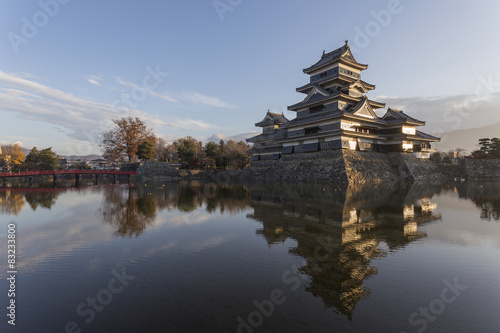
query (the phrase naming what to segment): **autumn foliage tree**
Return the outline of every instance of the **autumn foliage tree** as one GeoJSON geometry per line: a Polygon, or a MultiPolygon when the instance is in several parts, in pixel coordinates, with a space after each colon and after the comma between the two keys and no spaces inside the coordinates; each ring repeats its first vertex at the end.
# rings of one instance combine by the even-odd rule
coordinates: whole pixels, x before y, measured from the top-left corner
{"type": "Polygon", "coordinates": [[[20,145],[16,143],[11,145],[3,146],[1,147],[0,162],[0,166],[1,166],[9,170],[16,170],[20,168],[24,161],[26,157],[20,145]]]}
{"type": "Polygon", "coordinates": [[[102,147],[104,151],[104,155],[110,159],[114,160],[118,160],[120,157],[127,156],[129,161],[136,160],[138,145],[145,141],[155,144],[156,137],[143,121],[138,118],[124,117],[124,118],[112,120],[116,127],[108,131],[103,133],[100,139],[102,147]]]}

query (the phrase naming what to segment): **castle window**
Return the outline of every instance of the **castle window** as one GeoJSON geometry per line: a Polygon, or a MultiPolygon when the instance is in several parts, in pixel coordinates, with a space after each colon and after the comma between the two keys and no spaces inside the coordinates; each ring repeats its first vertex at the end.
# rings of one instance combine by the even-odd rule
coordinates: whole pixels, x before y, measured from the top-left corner
{"type": "Polygon", "coordinates": [[[324,110],[324,105],[320,105],[320,106],[311,107],[310,110],[310,114],[322,111],[324,110]]]}
{"type": "Polygon", "coordinates": [[[315,126],[317,127],[305,128],[305,135],[318,133],[319,127],[315,126]]]}

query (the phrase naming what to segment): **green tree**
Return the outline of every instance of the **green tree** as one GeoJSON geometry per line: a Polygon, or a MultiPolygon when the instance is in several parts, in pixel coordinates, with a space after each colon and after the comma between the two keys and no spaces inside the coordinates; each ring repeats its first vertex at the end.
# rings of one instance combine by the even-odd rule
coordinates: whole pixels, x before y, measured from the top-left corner
{"type": "Polygon", "coordinates": [[[480,149],[483,153],[487,153],[489,149],[490,145],[490,139],[488,138],[481,138],[480,140],[479,138],[479,143],[480,149]]]}
{"type": "Polygon", "coordinates": [[[24,167],[25,168],[29,170],[38,170],[39,158],[38,159],[39,153],[39,152],[37,148],[35,147],[34,146],[26,157],[24,167]]]}
{"type": "Polygon", "coordinates": [[[450,156],[445,156],[442,161],[443,163],[447,164],[451,164],[452,162],[452,160],[450,156]]]}
{"type": "Polygon", "coordinates": [[[151,160],[155,158],[155,144],[152,142],[148,141],[144,141],[138,145],[137,154],[138,158],[142,160],[151,160]]]}
{"type": "Polygon", "coordinates": [[[205,144],[204,151],[206,157],[202,160],[203,167],[205,168],[212,169],[216,168],[216,160],[219,153],[219,147],[216,142],[211,141],[205,144]]]}
{"type": "Polygon", "coordinates": [[[228,164],[228,160],[226,148],[226,144],[225,144],[224,140],[221,139],[219,142],[219,146],[218,153],[215,160],[217,169],[218,168],[224,169],[226,168],[228,164]]]}
{"type": "Polygon", "coordinates": [[[112,120],[116,127],[109,131],[103,133],[100,138],[101,146],[104,150],[104,156],[115,161],[122,156],[127,156],[129,161],[132,161],[136,159],[136,154],[139,144],[145,141],[154,143],[157,140],[152,131],[140,118],[124,117],[124,118],[112,120]]]}
{"type": "Polygon", "coordinates": [[[430,160],[436,163],[442,163],[442,158],[441,154],[442,153],[437,152],[433,153],[430,157],[430,160]]]}
{"type": "Polygon", "coordinates": [[[48,147],[50,148],[42,149],[39,153],[40,166],[41,170],[53,170],[58,169],[59,165],[59,160],[56,153],[52,151],[52,147],[48,147]]]}
{"type": "Polygon", "coordinates": [[[59,160],[55,152],[53,152],[51,147],[38,151],[37,147],[33,147],[29,154],[26,157],[24,167],[29,170],[53,170],[58,169],[59,165],[59,160]]]}
{"type": "Polygon", "coordinates": [[[495,158],[499,158],[500,156],[500,139],[495,137],[491,139],[488,151],[488,155],[489,155],[495,158]]]}
{"type": "Polygon", "coordinates": [[[205,145],[205,150],[204,148],[205,153],[207,156],[208,157],[215,159],[219,153],[219,147],[215,142],[211,141],[205,145]]]}
{"type": "Polygon", "coordinates": [[[173,143],[177,151],[177,155],[180,161],[184,162],[188,164],[189,168],[194,168],[198,166],[199,160],[202,156],[202,149],[201,142],[189,136],[188,137],[182,138],[173,143]]]}

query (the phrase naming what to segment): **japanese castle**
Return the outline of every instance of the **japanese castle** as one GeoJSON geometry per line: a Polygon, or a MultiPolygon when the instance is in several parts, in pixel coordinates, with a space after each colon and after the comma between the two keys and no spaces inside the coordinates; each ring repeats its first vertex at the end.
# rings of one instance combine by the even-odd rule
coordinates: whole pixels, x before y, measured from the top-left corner
{"type": "Polygon", "coordinates": [[[385,107],[384,103],[371,100],[365,95],[368,91],[375,89],[373,85],[361,80],[361,71],[367,69],[368,65],[357,63],[346,40],[345,45],[329,53],[324,52],[320,60],[302,71],[310,76],[310,82],[295,90],[306,95],[304,100],[288,107],[288,110],[296,112],[296,119],[289,120],[282,114],[268,112],[262,121],[254,125],[263,129],[262,133],[246,140],[254,144],[250,151],[253,155],[252,160],[278,160],[285,154],[290,154],[340,149],[382,152],[409,152],[420,158],[428,158],[433,150],[430,143],[439,141],[440,139],[417,130],[416,126],[424,126],[425,122],[411,117],[402,111],[389,108],[383,117],[378,117],[374,110],[385,107]]]}

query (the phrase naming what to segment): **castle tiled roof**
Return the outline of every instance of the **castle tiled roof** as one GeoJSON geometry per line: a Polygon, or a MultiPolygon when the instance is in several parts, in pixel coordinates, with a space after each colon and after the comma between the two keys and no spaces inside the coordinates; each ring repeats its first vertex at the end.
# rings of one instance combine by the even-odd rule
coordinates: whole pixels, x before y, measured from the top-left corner
{"type": "Polygon", "coordinates": [[[368,66],[357,62],[351,52],[348,44],[346,40],[345,45],[335,50],[328,53],[324,53],[319,61],[313,65],[307,68],[303,69],[304,73],[308,74],[316,70],[336,62],[341,61],[349,64],[360,69],[364,69],[368,68],[368,66]]]}
{"type": "Polygon", "coordinates": [[[301,125],[309,123],[313,123],[319,121],[328,120],[340,117],[343,113],[339,110],[334,110],[332,111],[328,111],[306,116],[301,118],[295,118],[290,121],[284,125],[283,124],[283,128],[286,128],[294,126],[301,125]]]}
{"type": "Polygon", "coordinates": [[[286,136],[286,130],[284,129],[280,129],[275,132],[271,133],[262,133],[253,137],[249,138],[246,139],[247,142],[255,142],[269,140],[274,139],[278,139],[282,138],[286,136]]]}
{"type": "Polygon", "coordinates": [[[425,125],[425,122],[409,116],[409,115],[405,114],[402,110],[398,110],[389,108],[386,113],[386,114],[381,118],[387,121],[389,123],[394,123],[394,124],[398,123],[407,122],[416,124],[421,125],[425,125]]]}
{"type": "Polygon", "coordinates": [[[269,126],[267,125],[283,124],[289,121],[283,114],[272,113],[268,111],[264,119],[261,121],[255,124],[255,126],[260,127],[269,126]]]}

